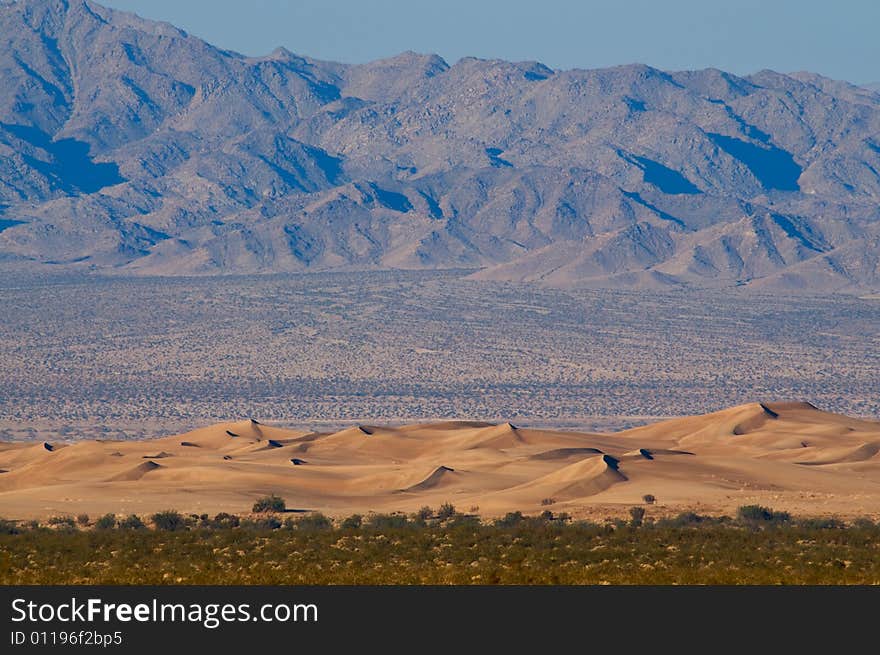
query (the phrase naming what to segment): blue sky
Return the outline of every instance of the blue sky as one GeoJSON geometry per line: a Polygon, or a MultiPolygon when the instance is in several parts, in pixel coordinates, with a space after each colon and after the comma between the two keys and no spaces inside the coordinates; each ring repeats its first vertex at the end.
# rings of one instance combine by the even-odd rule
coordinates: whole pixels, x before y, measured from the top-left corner
{"type": "Polygon", "coordinates": [[[880,3],[876,0],[669,0],[541,1],[503,0],[103,0],[103,4],[172,23],[216,45],[251,55],[267,54],[278,45],[308,56],[347,62],[364,62],[409,50],[438,53],[451,63],[464,56],[540,61],[554,68],[590,68],[638,62],[669,70],[714,67],[741,74],[769,68],[783,72],[806,70],[859,83],[880,81],[880,3]]]}

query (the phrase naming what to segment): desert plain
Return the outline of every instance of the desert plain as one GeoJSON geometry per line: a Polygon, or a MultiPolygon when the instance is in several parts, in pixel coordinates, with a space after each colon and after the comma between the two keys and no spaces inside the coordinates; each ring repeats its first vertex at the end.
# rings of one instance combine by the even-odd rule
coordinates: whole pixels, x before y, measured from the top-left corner
{"type": "Polygon", "coordinates": [[[734,291],[691,293],[553,290],[527,285],[473,283],[462,273],[395,273],[195,279],[13,278],[0,294],[0,518],[39,521],[59,515],[148,514],[167,509],[199,514],[248,513],[258,497],[277,493],[291,510],[319,511],[335,517],[372,512],[407,512],[451,502],[458,510],[490,519],[511,511],[567,513],[575,518],[626,517],[632,505],[645,505],[653,516],[689,511],[734,515],[741,505],[759,504],[800,516],[880,517],[880,399],[877,395],[880,306],[874,297],[756,295],[734,291]]]}

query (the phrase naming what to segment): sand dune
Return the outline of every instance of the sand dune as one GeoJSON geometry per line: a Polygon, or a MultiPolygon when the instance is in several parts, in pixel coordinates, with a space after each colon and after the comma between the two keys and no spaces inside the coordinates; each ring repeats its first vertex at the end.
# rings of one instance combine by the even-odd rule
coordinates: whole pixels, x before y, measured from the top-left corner
{"type": "Polygon", "coordinates": [[[144,475],[161,467],[162,466],[152,461],[148,461],[134,467],[128,471],[123,472],[112,477],[106,481],[110,482],[129,481],[140,480],[144,475]]]}
{"type": "Polygon", "coordinates": [[[444,466],[440,466],[435,469],[425,478],[419,482],[406,488],[404,491],[422,491],[431,489],[435,489],[448,483],[453,472],[454,474],[454,469],[444,466]]]}
{"type": "Polygon", "coordinates": [[[555,501],[589,497],[596,495],[617,483],[628,481],[626,475],[620,471],[620,460],[609,455],[596,455],[570,465],[507,491],[512,499],[531,500],[531,504],[546,499],[551,499],[555,501]]]}
{"type": "Polygon", "coordinates": [[[292,430],[248,420],[218,424],[150,441],[100,441],[0,444],[0,517],[25,518],[84,512],[148,513],[170,507],[189,512],[247,512],[257,497],[270,493],[281,494],[292,508],[315,509],[334,515],[373,511],[408,511],[449,502],[491,517],[513,510],[533,512],[548,508],[578,516],[621,513],[648,494],[656,497],[655,513],[690,509],[731,513],[741,504],[759,503],[799,513],[880,516],[880,422],[827,413],[808,403],[770,402],[743,405],[704,415],[677,418],[612,434],[556,431],[474,421],[433,422],[400,426],[357,425],[331,433],[292,430]]]}
{"type": "Polygon", "coordinates": [[[813,452],[807,453],[812,459],[803,458],[795,463],[806,465],[824,465],[857,462],[861,462],[873,459],[880,453],[880,442],[872,442],[863,444],[855,448],[846,447],[842,449],[824,449],[824,451],[816,452],[816,449],[809,449],[813,452]]]}

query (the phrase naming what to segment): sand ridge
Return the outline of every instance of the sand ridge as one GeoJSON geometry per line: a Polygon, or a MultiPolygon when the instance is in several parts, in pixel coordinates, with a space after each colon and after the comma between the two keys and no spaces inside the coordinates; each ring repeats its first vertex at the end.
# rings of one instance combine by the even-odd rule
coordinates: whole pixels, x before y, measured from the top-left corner
{"type": "Polygon", "coordinates": [[[696,508],[729,513],[742,504],[759,503],[803,514],[833,514],[841,516],[880,516],[880,422],[832,414],[802,402],[770,402],[741,405],[705,415],[677,418],[610,434],[546,430],[474,421],[431,422],[400,426],[356,425],[332,433],[292,430],[248,420],[211,425],[182,434],[144,441],[98,441],[0,444],[0,517],[39,518],[59,514],[148,513],[172,507],[189,513],[247,512],[256,498],[273,492],[283,496],[291,508],[318,510],[336,516],[374,511],[410,511],[447,502],[489,517],[512,511],[536,512],[548,508],[581,517],[606,510],[612,514],[654,495],[658,512],[696,508]]]}

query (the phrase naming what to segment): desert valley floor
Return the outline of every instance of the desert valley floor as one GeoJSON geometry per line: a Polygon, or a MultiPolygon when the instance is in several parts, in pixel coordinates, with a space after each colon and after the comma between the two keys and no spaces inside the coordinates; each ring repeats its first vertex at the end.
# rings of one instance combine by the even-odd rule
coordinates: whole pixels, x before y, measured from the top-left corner
{"type": "Polygon", "coordinates": [[[45,518],[60,514],[147,513],[171,508],[196,513],[248,512],[257,497],[276,492],[293,508],[341,516],[357,512],[409,511],[450,502],[459,510],[491,518],[513,510],[567,512],[575,517],[624,515],[647,494],[657,497],[651,513],[683,511],[730,513],[742,504],[759,503],[807,515],[880,516],[880,347],[880,296],[761,295],[736,289],[673,291],[569,290],[473,281],[469,271],[419,272],[415,271],[206,278],[9,277],[0,301],[0,518],[45,518]],[[805,400],[818,406],[781,404],[779,400],[805,400]]]}
{"type": "Polygon", "coordinates": [[[728,512],[743,504],[758,503],[800,514],[880,517],[880,422],[852,418],[819,410],[808,402],[747,403],[714,413],[673,419],[610,434],[532,429],[501,423],[454,421],[396,426],[356,425],[334,432],[304,432],[267,425],[251,419],[213,425],[178,435],[149,440],[16,443],[0,444],[0,516],[18,519],[77,513],[147,513],[170,508],[193,513],[247,512],[256,498],[273,492],[285,498],[289,508],[320,511],[337,516],[368,511],[409,511],[450,502],[460,509],[491,517],[515,510],[536,512],[549,508],[579,517],[616,514],[652,495],[658,511],[728,512]]]}

